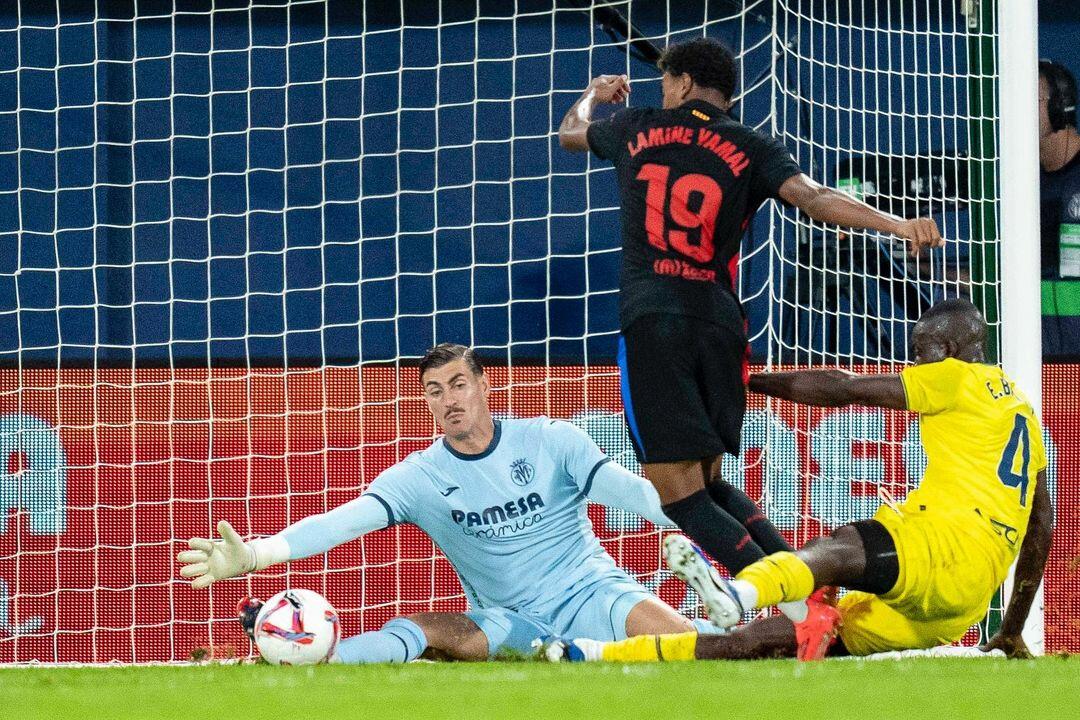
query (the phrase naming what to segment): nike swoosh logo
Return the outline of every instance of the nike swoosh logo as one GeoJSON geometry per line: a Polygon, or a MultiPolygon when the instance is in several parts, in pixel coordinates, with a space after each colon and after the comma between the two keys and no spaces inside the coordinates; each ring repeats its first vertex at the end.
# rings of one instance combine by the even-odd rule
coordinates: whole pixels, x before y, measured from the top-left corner
{"type": "Polygon", "coordinates": [[[444,491],[440,491],[443,497],[447,497],[455,491],[460,489],[459,486],[451,486],[444,491]]]}

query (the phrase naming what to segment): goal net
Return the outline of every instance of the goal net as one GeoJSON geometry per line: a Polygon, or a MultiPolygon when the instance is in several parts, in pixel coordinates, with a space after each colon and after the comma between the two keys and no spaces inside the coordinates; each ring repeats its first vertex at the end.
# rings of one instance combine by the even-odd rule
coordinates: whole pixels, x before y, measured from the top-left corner
{"type": "MultiPolygon", "coordinates": [[[[430,443],[437,432],[420,395],[414,360],[437,341],[471,343],[491,367],[494,411],[504,416],[552,415],[578,423],[617,461],[636,469],[622,420],[614,356],[620,240],[615,176],[607,164],[561,151],[554,132],[562,115],[594,74],[626,72],[633,79],[633,104],[659,103],[659,75],[596,10],[614,9],[655,45],[705,34],[728,41],[742,61],[737,116],[783,139],[807,173],[895,212],[933,212],[950,243],[914,263],[888,237],[837,233],[779,207],[764,208],[750,228],[739,274],[758,365],[841,366],[877,371],[907,361],[907,335],[921,308],[946,295],[971,296],[996,319],[995,30],[961,3],[908,0],[891,4],[765,0],[741,2],[392,2],[203,0],[75,3],[22,0],[0,10],[0,515],[0,662],[157,662],[252,652],[233,618],[238,599],[300,586],[324,593],[341,612],[346,634],[372,629],[399,613],[466,608],[454,571],[422,533],[409,525],[382,531],[316,557],[195,592],[179,578],[174,556],[189,536],[207,536],[225,518],[246,536],[263,536],[353,498],[383,469],[430,443]]],[[[879,487],[900,499],[922,472],[916,425],[909,416],[861,411],[822,412],[753,399],[747,416],[744,456],[724,463],[726,477],[748,490],[795,543],[874,511],[879,487]]],[[[661,568],[658,529],[626,513],[592,507],[594,527],[616,559],[680,610],[697,613],[695,598],[661,568]]],[[[1063,586],[1048,579],[1048,606],[1063,586]]]]}

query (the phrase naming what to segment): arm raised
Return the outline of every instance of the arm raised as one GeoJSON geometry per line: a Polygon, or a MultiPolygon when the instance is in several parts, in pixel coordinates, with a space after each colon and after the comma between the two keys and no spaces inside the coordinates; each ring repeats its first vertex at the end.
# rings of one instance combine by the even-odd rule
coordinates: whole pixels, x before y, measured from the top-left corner
{"type": "Polygon", "coordinates": [[[559,128],[559,138],[560,146],[567,150],[586,153],[589,149],[587,133],[595,106],[602,103],[621,103],[629,96],[630,88],[627,75],[602,75],[592,80],[589,86],[582,95],[566,113],[559,128]]]}

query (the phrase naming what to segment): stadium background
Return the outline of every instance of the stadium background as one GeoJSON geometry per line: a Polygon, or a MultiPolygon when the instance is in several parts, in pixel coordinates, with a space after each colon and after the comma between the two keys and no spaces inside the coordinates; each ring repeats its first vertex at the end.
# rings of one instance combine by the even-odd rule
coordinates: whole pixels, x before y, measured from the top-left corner
{"type": "MultiPolygon", "coordinates": [[[[241,532],[262,534],[352,497],[378,471],[426,442],[433,432],[407,368],[355,365],[398,361],[447,338],[472,343],[509,368],[496,370],[499,410],[521,415],[543,412],[580,421],[610,454],[631,467],[613,371],[619,232],[614,177],[601,165],[552,149],[549,133],[596,68],[622,71],[628,60],[619,48],[596,47],[588,25],[563,14],[529,17],[530,3],[518,3],[518,17],[491,4],[491,21],[453,25],[455,8],[471,18],[470,3],[443,3],[440,18],[410,4],[409,28],[401,30],[398,2],[328,3],[228,12],[237,3],[179,2],[196,14],[154,19],[164,4],[109,2],[64,4],[59,32],[54,3],[28,1],[0,15],[0,368],[1,512],[0,571],[0,660],[182,660],[195,645],[233,643],[246,652],[235,626],[225,621],[244,584],[195,595],[175,578],[175,539],[208,532],[212,518],[235,518],[241,532]]],[[[790,433],[762,478],[750,449],[744,485],[779,499],[777,521],[799,540],[870,511],[877,482],[902,495],[921,463],[908,417],[862,412],[855,424],[866,432],[836,446],[836,433],[790,433]]],[[[400,612],[461,607],[452,571],[416,530],[402,527],[293,566],[290,581],[321,590],[345,611],[346,631],[372,627],[400,612]]],[[[1080,448],[1073,429],[1080,414],[1080,367],[1051,364],[1044,373],[1044,415],[1054,449],[1058,529],[1047,582],[1047,649],[1079,650],[1077,556],[1080,549],[1080,448]]],[[[633,519],[593,507],[594,520],[620,561],[658,583],[656,535],[633,519]]],[[[701,24],[704,5],[689,1],[665,18],[645,7],[633,20],[649,33],[701,24]]],[[[798,411],[781,407],[777,417],[753,413],[746,429],[748,448],[758,448],[798,411]]],[[[751,257],[742,267],[744,289],[764,285],[770,266],[751,257]]],[[[263,595],[281,587],[284,575],[268,572],[249,587],[263,595]]],[[[760,327],[769,311],[762,294],[748,304],[751,326],[760,327]]],[[[751,122],[765,119],[769,105],[751,96],[742,111],[751,122]]],[[[863,338],[846,333],[837,340],[840,354],[861,354],[863,338]]],[[[1048,31],[1048,47],[1080,29],[1063,21],[1048,31]]],[[[835,182],[835,169],[807,155],[818,176],[835,182]]],[[[657,82],[638,90],[636,104],[658,100],[657,82]]],[[[678,606],[685,597],[667,582],[659,590],[678,606]]],[[[891,328],[901,349],[908,325],[902,320],[891,328]]],[[[966,226],[962,208],[942,225],[966,226]]],[[[764,358],[768,337],[759,334],[753,350],[764,358]]],[[[837,413],[811,418],[812,429],[837,413]]]]}

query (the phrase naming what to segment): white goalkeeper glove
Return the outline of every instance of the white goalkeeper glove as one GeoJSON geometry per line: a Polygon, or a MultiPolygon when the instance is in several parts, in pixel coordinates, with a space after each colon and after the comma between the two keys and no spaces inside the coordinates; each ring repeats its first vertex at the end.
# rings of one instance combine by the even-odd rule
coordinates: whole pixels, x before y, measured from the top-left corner
{"type": "Polygon", "coordinates": [[[202,589],[217,581],[242,575],[257,569],[257,557],[255,549],[250,544],[243,541],[227,520],[221,520],[216,527],[222,539],[217,541],[201,538],[193,538],[188,541],[190,550],[179,552],[176,559],[183,564],[180,570],[180,576],[193,579],[192,584],[193,589],[202,589]]]}

